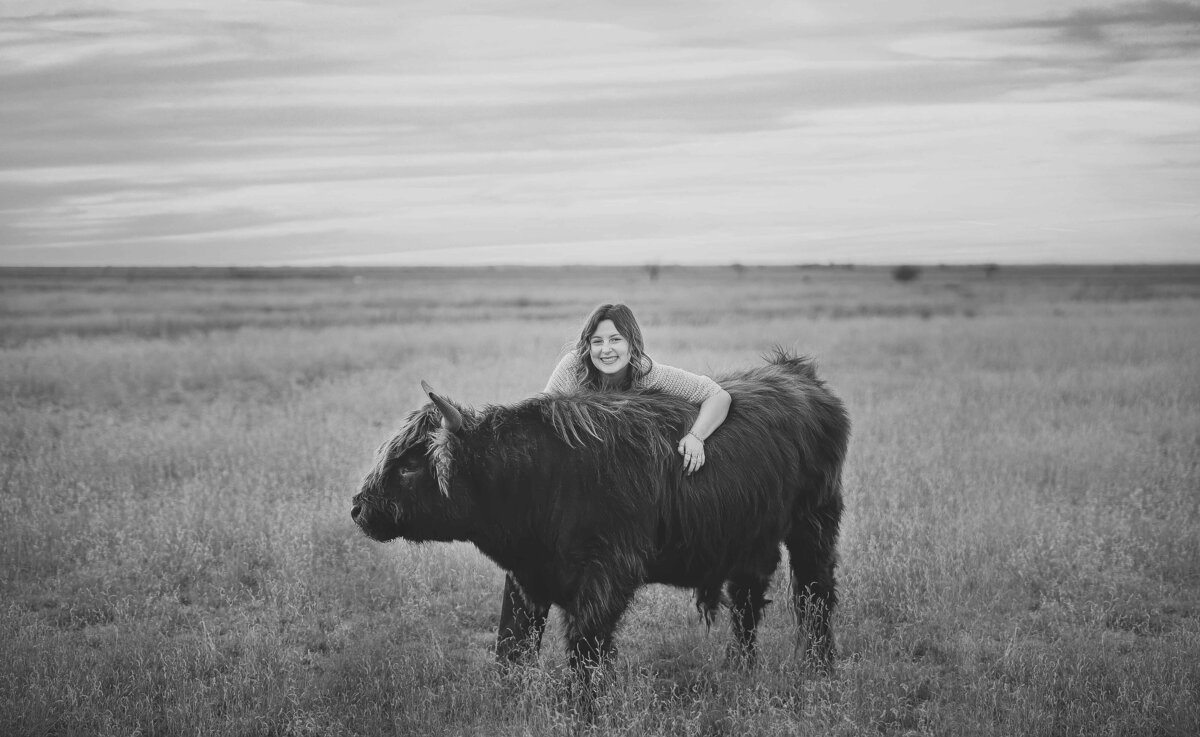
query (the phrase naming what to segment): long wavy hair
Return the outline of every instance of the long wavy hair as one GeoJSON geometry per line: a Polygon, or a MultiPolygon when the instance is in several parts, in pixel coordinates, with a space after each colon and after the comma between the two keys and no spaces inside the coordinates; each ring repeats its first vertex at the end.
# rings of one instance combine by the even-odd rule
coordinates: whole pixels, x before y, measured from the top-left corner
{"type": "Polygon", "coordinates": [[[616,304],[603,304],[595,308],[586,320],[577,342],[571,350],[576,357],[576,377],[578,386],[598,390],[605,387],[601,379],[602,374],[590,359],[590,339],[602,320],[611,320],[615,328],[630,345],[630,361],[623,381],[617,389],[628,390],[636,386],[639,379],[651,370],[653,362],[645,353],[643,336],[639,325],[631,309],[622,303],[616,304]]]}

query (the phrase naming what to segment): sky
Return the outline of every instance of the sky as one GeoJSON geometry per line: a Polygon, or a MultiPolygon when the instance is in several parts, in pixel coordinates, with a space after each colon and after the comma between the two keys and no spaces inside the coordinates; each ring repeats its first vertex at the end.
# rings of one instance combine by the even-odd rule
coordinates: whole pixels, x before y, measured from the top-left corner
{"type": "Polygon", "coordinates": [[[654,0],[463,2],[456,0],[205,0],[3,0],[0,20],[0,265],[360,265],[626,263],[1039,263],[1200,261],[1200,2],[1077,2],[1070,0],[654,0]]]}

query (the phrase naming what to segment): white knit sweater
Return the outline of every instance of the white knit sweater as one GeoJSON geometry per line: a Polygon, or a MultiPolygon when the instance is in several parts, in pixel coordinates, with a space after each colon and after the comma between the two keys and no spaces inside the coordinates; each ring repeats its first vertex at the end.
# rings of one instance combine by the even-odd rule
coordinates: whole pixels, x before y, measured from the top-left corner
{"type": "MultiPolygon", "coordinates": [[[[652,367],[635,382],[635,388],[644,389],[656,389],[685,399],[697,405],[702,403],[720,391],[720,386],[711,378],[653,361],[652,367]]],[[[549,394],[568,394],[579,388],[576,373],[577,358],[575,354],[570,353],[563,357],[555,368],[543,392],[549,394]]]]}

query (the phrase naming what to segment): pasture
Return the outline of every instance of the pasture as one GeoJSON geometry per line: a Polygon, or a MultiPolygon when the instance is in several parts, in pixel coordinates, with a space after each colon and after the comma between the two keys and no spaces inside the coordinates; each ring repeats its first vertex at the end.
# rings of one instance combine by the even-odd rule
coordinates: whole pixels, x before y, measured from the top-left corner
{"type": "Polygon", "coordinates": [[[353,270],[0,270],[0,735],[567,735],[1192,735],[1200,725],[1200,267],[924,268],[914,282],[898,283],[887,269],[815,267],[760,268],[632,268],[353,270]],[[579,722],[564,695],[568,681],[557,622],[551,625],[538,667],[501,678],[491,654],[503,574],[469,545],[374,544],[350,523],[349,502],[378,447],[422,400],[420,379],[467,405],[510,402],[537,392],[590,307],[624,300],[639,314],[652,358],[711,375],[752,365],[775,344],[817,357],[822,376],[847,403],[853,423],[840,551],[839,662],[834,676],[811,673],[794,651],[785,575],[778,575],[761,633],[761,663],[748,673],[726,665],[727,616],[707,632],[685,591],[643,588],[619,635],[621,654],[600,694],[596,722],[579,722]]]}

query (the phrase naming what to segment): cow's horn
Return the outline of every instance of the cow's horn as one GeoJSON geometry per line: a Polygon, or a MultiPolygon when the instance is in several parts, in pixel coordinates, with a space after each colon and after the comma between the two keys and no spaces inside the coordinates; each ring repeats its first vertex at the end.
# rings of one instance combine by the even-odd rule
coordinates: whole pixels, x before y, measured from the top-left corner
{"type": "Polygon", "coordinates": [[[451,432],[456,432],[461,428],[463,420],[459,410],[442,397],[435,393],[428,383],[422,380],[421,385],[423,390],[435,404],[438,408],[443,416],[442,425],[451,432]]]}

